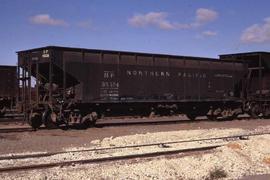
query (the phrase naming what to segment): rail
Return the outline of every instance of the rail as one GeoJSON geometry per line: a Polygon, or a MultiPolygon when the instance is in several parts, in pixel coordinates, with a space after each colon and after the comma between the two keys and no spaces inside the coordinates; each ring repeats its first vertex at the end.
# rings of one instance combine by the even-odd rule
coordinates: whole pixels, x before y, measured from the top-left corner
{"type": "MultiPolygon", "coordinates": [[[[245,140],[252,136],[256,136],[270,134],[270,132],[257,132],[253,133],[249,133],[230,136],[215,137],[211,138],[194,139],[174,141],[159,142],[155,143],[131,145],[114,147],[95,148],[80,150],[66,151],[62,151],[46,153],[42,153],[22,155],[16,155],[4,156],[0,157],[0,161],[16,160],[14,162],[15,166],[1,167],[0,172],[5,172],[25,170],[29,170],[46,168],[50,168],[60,166],[67,166],[77,164],[88,164],[108,162],[115,161],[123,160],[127,160],[135,158],[140,158],[155,157],[163,155],[168,155],[181,153],[202,152],[223,146],[227,144],[232,141],[241,140],[245,140]],[[37,160],[40,158],[48,157],[60,154],[66,154],[68,155],[76,153],[82,153],[85,152],[91,152],[95,154],[95,157],[78,160],[59,160],[55,162],[51,162],[38,164],[34,163],[29,165],[15,165],[21,160],[24,162],[25,159],[33,160],[37,160]],[[186,143],[195,142],[207,143],[208,140],[213,144],[200,146],[199,147],[183,148],[170,149],[169,145],[186,143]],[[102,157],[97,157],[98,155],[103,154],[110,154],[116,151],[114,150],[127,149],[131,149],[127,152],[131,152],[132,147],[135,153],[128,154],[108,156],[102,157]],[[137,148],[150,147],[155,147],[157,146],[162,149],[153,152],[148,150],[147,152],[136,153],[136,152],[139,149],[137,148]],[[214,140],[222,140],[222,142],[217,143],[213,143],[214,140]]],[[[42,160],[37,162],[43,162],[42,160]]]]}

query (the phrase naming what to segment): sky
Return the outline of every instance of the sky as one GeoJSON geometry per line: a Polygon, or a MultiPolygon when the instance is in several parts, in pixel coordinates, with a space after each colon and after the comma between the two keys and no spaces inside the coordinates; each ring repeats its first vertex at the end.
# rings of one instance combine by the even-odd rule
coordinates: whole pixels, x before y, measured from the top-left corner
{"type": "Polygon", "coordinates": [[[270,51],[270,0],[200,0],[97,0],[0,0],[0,64],[7,65],[16,65],[17,59],[16,51],[51,45],[73,47],[127,51],[193,56],[217,58],[221,54],[256,51],[270,51]]]}

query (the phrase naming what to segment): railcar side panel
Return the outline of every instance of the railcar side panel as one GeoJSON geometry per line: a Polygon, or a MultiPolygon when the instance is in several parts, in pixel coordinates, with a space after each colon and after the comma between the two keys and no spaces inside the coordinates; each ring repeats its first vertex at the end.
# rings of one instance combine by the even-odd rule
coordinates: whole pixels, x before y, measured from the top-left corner
{"type": "Polygon", "coordinates": [[[0,66],[0,97],[16,97],[17,87],[17,67],[15,66],[0,66]]]}
{"type": "MultiPolygon", "coordinates": [[[[186,60],[182,59],[156,58],[149,56],[145,56],[110,54],[96,54],[76,52],[64,53],[65,70],[68,74],[78,81],[75,86],[76,92],[76,99],[83,102],[104,101],[104,102],[111,101],[139,101],[144,100],[155,101],[162,101],[193,100],[198,101],[218,99],[225,99],[233,96],[235,84],[239,82],[244,71],[237,74],[235,63],[212,61],[186,60]]],[[[245,68],[238,64],[238,69],[245,68]]]]}
{"type": "Polygon", "coordinates": [[[140,53],[100,50],[58,47],[53,46],[18,52],[19,56],[19,66],[25,76],[20,80],[24,86],[23,96],[23,110],[28,117],[33,127],[39,127],[42,123],[39,118],[45,113],[44,125],[49,127],[52,124],[66,123],[73,122],[88,125],[95,122],[96,114],[100,115],[112,112],[117,113],[142,112],[146,115],[156,113],[161,114],[172,114],[183,113],[187,115],[189,119],[195,119],[197,116],[206,115],[212,119],[222,115],[225,118],[231,118],[240,113],[242,102],[240,97],[243,84],[244,73],[246,73],[245,65],[240,63],[230,61],[223,61],[216,59],[195,57],[140,53]],[[37,95],[35,99],[27,98],[27,93],[31,91],[31,76],[36,77],[36,82],[35,91],[37,95]],[[56,120],[52,118],[56,113],[58,117],[56,120]]]}

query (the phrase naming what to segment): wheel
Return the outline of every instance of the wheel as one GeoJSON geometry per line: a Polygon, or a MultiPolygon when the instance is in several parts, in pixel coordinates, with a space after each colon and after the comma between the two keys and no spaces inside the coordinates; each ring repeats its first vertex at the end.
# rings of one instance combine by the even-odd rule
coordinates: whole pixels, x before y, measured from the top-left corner
{"type": "Polygon", "coordinates": [[[31,112],[29,116],[28,122],[30,126],[34,128],[34,129],[38,129],[42,124],[42,117],[40,113],[35,112],[31,112]]]}
{"type": "Polygon", "coordinates": [[[6,108],[4,106],[1,110],[0,108],[0,117],[4,117],[4,116],[6,112],[6,108]]]}
{"type": "Polygon", "coordinates": [[[224,108],[223,110],[222,108],[220,115],[220,119],[218,120],[229,121],[234,120],[236,117],[236,113],[235,115],[234,111],[229,108],[224,108]]]}
{"type": "Polygon", "coordinates": [[[196,119],[197,115],[198,114],[190,113],[185,115],[189,118],[188,119],[192,120],[192,121],[196,119]]]}
{"type": "Polygon", "coordinates": [[[269,119],[270,115],[270,108],[268,104],[266,104],[265,106],[264,104],[263,113],[263,118],[265,119],[269,119]]]}
{"type": "Polygon", "coordinates": [[[208,120],[214,121],[217,120],[217,116],[213,115],[206,115],[208,120]]]}
{"type": "Polygon", "coordinates": [[[221,114],[221,109],[220,108],[210,107],[209,111],[206,113],[206,115],[208,119],[208,120],[215,121],[216,121],[221,114]]]}
{"type": "Polygon", "coordinates": [[[57,128],[56,120],[57,122],[57,117],[56,113],[49,110],[47,111],[45,111],[42,115],[42,120],[46,128],[50,129],[57,128]]]}
{"type": "Polygon", "coordinates": [[[258,119],[261,112],[261,110],[258,104],[255,104],[255,105],[251,107],[250,114],[252,118],[257,119],[258,119]]]}
{"type": "Polygon", "coordinates": [[[228,117],[227,118],[226,120],[231,121],[235,120],[236,118],[237,120],[237,115],[234,114],[228,117]]]}
{"type": "Polygon", "coordinates": [[[149,118],[154,118],[155,116],[155,112],[153,111],[152,110],[149,114],[149,118]]]}
{"type": "Polygon", "coordinates": [[[89,114],[84,117],[83,118],[81,123],[84,128],[94,127],[96,123],[96,121],[98,118],[98,116],[96,112],[93,112],[89,114]]]}

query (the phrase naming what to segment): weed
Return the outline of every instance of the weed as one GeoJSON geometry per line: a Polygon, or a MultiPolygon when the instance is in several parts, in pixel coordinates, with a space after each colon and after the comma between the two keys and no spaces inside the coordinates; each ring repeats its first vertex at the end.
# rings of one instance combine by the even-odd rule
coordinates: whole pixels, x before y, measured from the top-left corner
{"type": "Polygon", "coordinates": [[[227,177],[227,174],[223,169],[219,168],[215,168],[215,169],[210,171],[209,176],[205,179],[208,180],[214,180],[227,177]]]}

